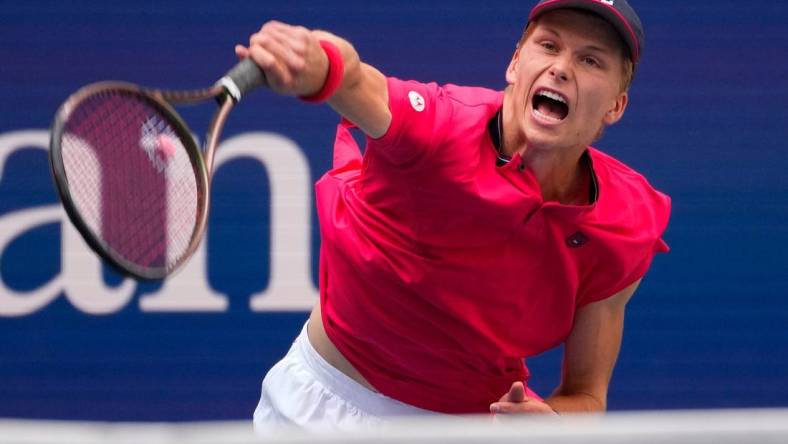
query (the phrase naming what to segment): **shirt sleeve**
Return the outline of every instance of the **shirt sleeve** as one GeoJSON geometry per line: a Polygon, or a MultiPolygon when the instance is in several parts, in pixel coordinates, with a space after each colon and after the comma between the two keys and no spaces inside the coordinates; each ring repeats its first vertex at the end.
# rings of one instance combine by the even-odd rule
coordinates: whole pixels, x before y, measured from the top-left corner
{"type": "MultiPolygon", "coordinates": [[[[645,276],[657,254],[669,252],[669,248],[663,238],[669,220],[671,204],[669,197],[651,188],[643,178],[643,185],[639,187],[639,192],[620,200],[621,205],[625,205],[632,213],[622,218],[615,224],[594,232],[595,236],[604,246],[594,251],[593,266],[577,302],[578,307],[609,298],[645,276]]],[[[626,210],[621,208],[617,212],[623,215],[626,210]]]]}
{"type": "Polygon", "coordinates": [[[446,98],[442,88],[435,83],[426,84],[413,81],[405,81],[394,78],[387,78],[389,106],[392,117],[390,126],[384,135],[376,139],[368,138],[367,149],[395,164],[413,163],[428,155],[436,146],[442,133],[442,124],[451,114],[451,103],[446,98]]]}
{"type": "Polygon", "coordinates": [[[614,282],[610,282],[608,287],[604,289],[600,288],[580,300],[577,306],[579,308],[590,303],[606,299],[613,296],[645,276],[651,265],[656,254],[669,252],[669,248],[663,239],[659,238],[655,243],[652,248],[640,261],[634,261],[627,271],[626,266],[621,268],[626,272],[619,275],[619,279],[614,282]]]}

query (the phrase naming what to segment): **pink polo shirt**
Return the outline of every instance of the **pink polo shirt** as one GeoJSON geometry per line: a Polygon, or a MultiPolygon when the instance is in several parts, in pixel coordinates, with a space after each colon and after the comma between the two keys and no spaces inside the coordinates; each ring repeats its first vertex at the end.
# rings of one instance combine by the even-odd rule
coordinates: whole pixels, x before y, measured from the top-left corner
{"type": "Polygon", "coordinates": [[[655,253],[668,250],[661,238],[669,217],[670,199],[652,188],[641,175],[609,156],[589,147],[599,191],[597,202],[584,207],[542,201],[538,182],[517,156],[508,164],[499,168],[487,124],[501,107],[502,93],[485,89],[409,82],[391,78],[388,83],[392,125],[382,138],[368,141],[363,157],[345,124],[340,125],[335,145],[334,166],[315,186],[321,231],[320,289],[324,325],[329,338],[356,369],[384,395],[421,408],[448,413],[481,413],[508,391],[512,382],[529,379],[524,359],[562,344],[572,329],[574,314],[580,306],[610,297],[645,275],[655,253]]]}

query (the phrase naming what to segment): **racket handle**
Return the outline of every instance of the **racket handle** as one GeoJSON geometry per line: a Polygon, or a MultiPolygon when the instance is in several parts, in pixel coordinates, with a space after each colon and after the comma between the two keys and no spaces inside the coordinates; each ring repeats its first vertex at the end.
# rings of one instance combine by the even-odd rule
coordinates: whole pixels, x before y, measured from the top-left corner
{"type": "Polygon", "coordinates": [[[256,88],[262,86],[267,86],[266,78],[264,73],[255,63],[252,59],[246,58],[238,63],[221,78],[218,83],[222,85],[236,103],[246,94],[256,88]]]}

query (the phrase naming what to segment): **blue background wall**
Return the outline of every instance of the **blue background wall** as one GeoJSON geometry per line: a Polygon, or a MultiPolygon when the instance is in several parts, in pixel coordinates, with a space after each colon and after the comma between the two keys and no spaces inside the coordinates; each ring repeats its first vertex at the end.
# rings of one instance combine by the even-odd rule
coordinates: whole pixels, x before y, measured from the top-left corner
{"type": "MultiPolygon", "coordinates": [[[[788,221],[788,180],[784,175],[788,134],[788,37],[788,3],[781,1],[632,1],[646,26],[647,44],[625,119],[596,145],[643,172],[654,185],[672,196],[675,208],[666,237],[673,251],[658,258],[629,309],[625,340],[610,392],[610,409],[695,408],[788,406],[788,221]]],[[[79,86],[102,79],[121,79],[152,86],[185,88],[206,86],[234,63],[233,44],[243,41],[266,20],[272,18],[331,30],[352,40],[366,61],[397,77],[503,88],[503,73],[532,2],[495,0],[415,1],[173,1],[136,1],[108,2],[64,1],[0,2],[0,136],[27,129],[47,129],[60,102],[79,86]]],[[[31,314],[0,317],[0,417],[122,420],[248,419],[257,401],[260,377],[284,353],[307,314],[250,311],[248,296],[265,288],[269,280],[268,184],[266,171],[256,163],[239,161],[217,172],[209,238],[208,282],[230,300],[228,309],[217,313],[151,313],[141,310],[137,298],[158,291],[158,285],[138,285],[132,301],[109,315],[87,315],[62,296],[31,314]]],[[[328,167],[335,116],[325,107],[305,105],[262,91],[234,111],[225,136],[267,130],[290,137],[307,153],[313,181],[328,167]]],[[[32,226],[0,252],[0,276],[11,292],[32,291],[61,273],[60,224],[32,226]]],[[[57,204],[43,149],[16,149],[8,160],[0,185],[0,220],[22,210],[57,204]]],[[[559,351],[531,361],[534,388],[546,394],[558,382],[559,351]]],[[[199,129],[208,109],[185,112],[199,129]]],[[[120,285],[120,277],[105,271],[106,283],[120,285]]],[[[314,250],[319,245],[313,212],[314,250]]]]}

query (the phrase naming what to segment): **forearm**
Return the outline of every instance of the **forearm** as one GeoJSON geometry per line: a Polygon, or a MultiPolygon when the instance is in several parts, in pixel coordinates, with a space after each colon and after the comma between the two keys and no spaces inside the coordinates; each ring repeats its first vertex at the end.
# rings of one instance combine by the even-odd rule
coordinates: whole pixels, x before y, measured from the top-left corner
{"type": "Polygon", "coordinates": [[[577,312],[574,326],[565,345],[565,349],[561,383],[552,395],[544,401],[559,413],[580,412],[604,412],[607,408],[607,392],[621,343],[624,323],[625,306],[634,293],[640,281],[638,281],[608,299],[588,305],[577,312]]]}
{"type": "Polygon", "coordinates": [[[358,53],[348,41],[337,36],[324,31],[313,31],[316,38],[329,41],[339,48],[342,55],[344,67],[344,75],[341,85],[327,102],[338,113],[355,124],[365,133],[374,138],[382,136],[387,130],[391,119],[388,107],[388,94],[385,77],[375,68],[362,62],[358,53]]]}
{"type": "MultiPolygon", "coordinates": [[[[320,30],[315,30],[311,32],[315,39],[322,40],[330,42],[340,50],[344,67],[344,76],[340,86],[335,93],[329,100],[329,103],[340,99],[351,91],[355,90],[361,82],[361,65],[360,58],[357,52],[350,42],[340,37],[326,31],[320,30]]],[[[321,66],[314,67],[323,73],[326,69],[321,66]]]]}

